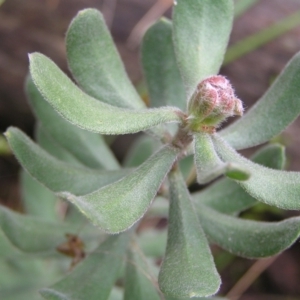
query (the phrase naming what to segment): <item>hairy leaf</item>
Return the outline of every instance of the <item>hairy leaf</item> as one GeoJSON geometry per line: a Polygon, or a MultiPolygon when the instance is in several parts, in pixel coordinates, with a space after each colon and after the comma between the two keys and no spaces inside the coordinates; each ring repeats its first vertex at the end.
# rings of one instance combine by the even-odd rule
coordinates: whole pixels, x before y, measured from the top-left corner
{"type": "Polygon", "coordinates": [[[131,226],[143,216],[149,207],[164,179],[178,155],[178,150],[165,146],[151,157],[138,168],[120,180],[101,189],[90,194],[79,197],[74,196],[68,193],[62,193],[61,196],[77,206],[79,210],[89,218],[93,224],[101,228],[110,233],[116,233],[125,230],[131,226]]]}
{"type": "MultiPolygon", "coordinates": [[[[256,204],[257,200],[250,195],[238,184],[230,179],[225,178],[218,181],[212,185],[200,192],[194,193],[191,195],[195,205],[198,203],[207,205],[215,210],[228,214],[236,214],[256,204]]],[[[259,150],[252,158],[253,161],[270,168],[277,169],[283,169],[285,162],[284,146],[277,144],[270,144],[259,150]]]]}
{"type": "Polygon", "coordinates": [[[176,56],[179,67],[187,92],[188,98],[192,95],[198,83],[207,77],[211,75],[217,74],[222,63],[231,30],[232,25],[234,8],[232,0],[221,0],[217,1],[205,0],[195,0],[191,1],[181,0],[175,2],[173,17],[174,37],[174,44],[176,56]]]}
{"type": "Polygon", "coordinates": [[[168,236],[166,253],[161,268],[159,275],[159,283],[161,290],[168,296],[177,297],[202,297],[214,294],[218,291],[220,284],[220,279],[215,267],[208,243],[198,220],[182,175],[177,171],[173,171],[169,174],[170,188],[170,206],[169,215],[168,236]]]}
{"type": "Polygon", "coordinates": [[[203,205],[198,205],[197,210],[201,224],[206,234],[212,242],[217,244],[228,251],[237,255],[252,258],[260,258],[274,255],[283,251],[294,243],[300,235],[300,217],[295,217],[279,222],[260,222],[249,220],[240,219],[220,213],[203,205]]]}
{"type": "Polygon", "coordinates": [[[232,146],[236,149],[248,148],[266,142],[283,131],[288,125],[296,119],[300,112],[300,103],[299,99],[300,87],[300,53],[297,53],[291,60],[269,89],[257,103],[240,119],[220,132],[221,136],[232,146]]]}
{"type": "Polygon", "coordinates": [[[94,168],[104,167],[108,169],[118,169],[119,165],[115,158],[103,139],[100,135],[83,130],[75,126],[68,122],[63,118],[52,108],[50,104],[46,102],[41,94],[35,86],[29,76],[26,83],[26,90],[29,101],[36,115],[43,125],[45,131],[63,147],[80,161],[89,167],[94,168]]]}
{"type": "Polygon", "coordinates": [[[155,109],[133,110],[120,108],[104,103],[93,98],[83,92],[54,64],[50,59],[39,53],[30,54],[30,69],[31,75],[35,84],[43,96],[62,116],[75,125],[83,129],[104,134],[122,134],[139,132],[153,127],[160,124],[170,122],[180,122],[182,113],[178,108],[172,107],[164,107],[155,109]]]}
{"type": "Polygon", "coordinates": [[[10,146],[20,163],[29,174],[48,188],[54,192],[68,191],[76,195],[82,195],[91,192],[120,179],[129,171],[127,170],[105,171],[98,171],[82,167],[77,167],[63,162],[51,156],[28,138],[26,135],[16,128],[11,127],[6,131],[6,136],[10,146]]]}
{"type": "Polygon", "coordinates": [[[48,300],[75,300],[90,299],[105,300],[108,298],[119,273],[124,257],[127,245],[128,237],[126,233],[121,235],[113,236],[108,237],[98,248],[79,264],[72,272],[49,288],[45,288],[40,291],[43,297],[48,300]]]}
{"type": "Polygon", "coordinates": [[[115,106],[126,108],[144,108],[144,104],[131,83],[126,73],[122,62],[101,13],[94,9],[86,9],[79,12],[70,25],[66,36],[67,56],[70,69],[80,87],[91,96],[102,101],[115,106]]]}
{"type": "Polygon", "coordinates": [[[218,135],[214,135],[213,139],[217,152],[224,161],[229,161],[238,163],[244,166],[250,170],[252,175],[248,181],[242,182],[238,182],[251,196],[264,203],[285,209],[300,209],[300,203],[299,199],[300,193],[300,172],[291,172],[275,170],[270,169],[252,162],[249,160],[241,156],[228,144],[218,135]]]}
{"type": "Polygon", "coordinates": [[[177,65],[173,47],[172,34],[172,24],[168,19],[163,18],[148,29],[143,39],[142,50],[142,60],[148,88],[149,92],[151,107],[157,107],[167,105],[176,106],[184,110],[186,109],[186,97],[184,88],[177,65]]]}
{"type": "Polygon", "coordinates": [[[244,169],[237,164],[231,163],[232,162],[226,163],[222,162],[215,151],[214,146],[212,142],[209,134],[205,133],[198,133],[194,135],[195,158],[195,162],[197,173],[197,181],[201,184],[205,184],[223,174],[230,178],[237,180],[247,180],[250,176],[249,172],[244,168],[244,169]]]}

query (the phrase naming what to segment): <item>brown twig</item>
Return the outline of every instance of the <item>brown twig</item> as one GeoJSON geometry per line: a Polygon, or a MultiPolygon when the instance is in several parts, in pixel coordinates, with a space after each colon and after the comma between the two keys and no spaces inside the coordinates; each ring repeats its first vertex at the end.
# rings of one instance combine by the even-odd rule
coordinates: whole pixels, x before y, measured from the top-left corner
{"type": "Polygon", "coordinates": [[[157,0],[157,1],[147,12],[134,27],[131,32],[127,40],[127,44],[129,48],[133,49],[137,47],[139,44],[143,35],[147,29],[171,7],[173,3],[173,0],[157,0]]]}
{"type": "Polygon", "coordinates": [[[238,300],[242,295],[251,285],[274,261],[278,258],[278,256],[274,256],[266,259],[261,259],[255,262],[249,269],[238,281],[228,293],[226,297],[231,300],[238,300]]]}

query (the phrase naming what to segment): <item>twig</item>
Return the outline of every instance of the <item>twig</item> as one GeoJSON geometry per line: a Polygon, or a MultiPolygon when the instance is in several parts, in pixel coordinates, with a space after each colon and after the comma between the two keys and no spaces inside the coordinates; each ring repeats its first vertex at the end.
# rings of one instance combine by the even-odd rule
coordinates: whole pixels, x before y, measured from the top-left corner
{"type": "Polygon", "coordinates": [[[242,277],[238,281],[228,293],[228,294],[225,296],[231,300],[238,300],[242,295],[251,285],[274,261],[278,258],[278,256],[274,256],[269,258],[256,261],[242,277]]]}
{"type": "Polygon", "coordinates": [[[172,6],[173,2],[173,0],[157,0],[157,1],[147,12],[134,27],[131,32],[127,40],[127,44],[129,48],[133,49],[137,47],[139,44],[143,35],[148,28],[172,6]]]}

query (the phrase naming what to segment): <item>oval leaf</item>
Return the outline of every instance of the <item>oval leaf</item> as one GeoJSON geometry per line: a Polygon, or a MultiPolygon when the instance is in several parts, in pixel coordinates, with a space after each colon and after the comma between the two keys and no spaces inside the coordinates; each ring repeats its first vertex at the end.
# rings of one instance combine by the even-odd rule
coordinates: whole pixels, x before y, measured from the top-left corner
{"type": "Polygon", "coordinates": [[[54,139],[65,149],[88,167],[95,168],[104,167],[108,169],[118,169],[119,165],[117,161],[103,139],[100,135],[83,130],[75,126],[68,122],[63,118],[52,108],[50,104],[46,102],[41,94],[33,83],[30,77],[28,77],[26,83],[26,90],[29,101],[33,110],[37,117],[43,125],[44,129],[54,139]]]}
{"type": "Polygon", "coordinates": [[[176,56],[179,67],[187,92],[188,98],[192,95],[198,83],[207,77],[218,73],[220,67],[222,63],[228,42],[232,26],[234,9],[232,0],[221,0],[217,1],[205,0],[195,0],[191,1],[181,0],[175,2],[173,17],[174,37],[174,44],[176,56]]]}
{"type": "Polygon", "coordinates": [[[226,250],[237,255],[249,258],[261,258],[277,254],[283,251],[289,247],[297,240],[300,235],[300,217],[295,217],[279,222],[274,222],[270,223],[245,220],[222,214],[207,207],[198,204],[197,210],[201,224],[205,232],[211,241],[217,244],[226,250]]]}
{"type": "Polygon", "coordinates": [[[109,236],[98,248],[79,264],[73,271],[60,281],[49,288],[42,289],[40,292],[45,299],[50,300],[64,300],[87,299],[107,300],[119,273],[124,257],[128,240],[128,235],[109,236]]]}
{"type": "Polygon", "coordinates": [[[12,150],[20,163],[29,174],[48,188],[54,192],[68,191],[76,195],[81,195],[91,192],[120,179],[128,172],[128,170],[106,171],[98,171],[82,167],[73,166],[56,159],[50,155],[33,142],[23,133],[19,129],[10,127],[5,134],[12,150]]]}
{"type": "Polygon", "coordinates": [[[89,218],[93,224],[101,228],[110,233],[117,233],[125,230],[131,226],[143,216],[149,207],[164,179],[178,155],[179,150],[165,146],[151,157],[138,168],[122,179],[116,182],[90,194],[84,196],[78,197],[68,193],[62,193],[61,196],[77,206],[79,210],[89,218]]]}
{"type": "Polygon", "coordinates": [[[0,205],[0,226],[3,232],[11,243],[12,244],[21,251],[32,254],[51,254],[56,253],[56,247],[61,243],[65,241],[65,233],[69,233],[72,232],[72,227],[59,222],[52,222],[44,220],[40,218],[22,215],[14,212],[0,205]]]}
{"type": "MultiPolygon", "coordinates": [[[[228,214],[236,214],[256,204],[257,200],[252,197],[238,184],[230,179],[225,178],[218,181],[212,185],[200,192],[194,193],[192,195],[193,202],[204,204],[220,212],[228,214]]],[[[283,169],[285,162],[284,146],[277,144],[270,144],[256,152],[252,159],[255,162],[273,169],[283,169]]]]}
{"type": "Polygon", "coordinates": [[[154,109],[136,110],[132,110],[115,107],[94,99],[83,92],[48,58],[43,55],[38,53],[30,54],[30,70],[33,81],[45,99],[66,119],[73,124],[83,129],[104,134],[120,134],[133,133],[145,130],[160,124],[170,122],[181,122],[182,113],[179,109],[172,107],[166,107],[154,109]]]}
{"type": "Polygon", "coordinates": [[[300,89],[300,52],[294,56],[263,97],[240,119],[220,132],[221,136],[233,147],[236,149],[242,149],[261,144],[268,141],[275,136],[279,134],[291,123],[296,119],[300,112],[300,103],[299,99],[300,89]]]}
{"type": "Polygon", "coordinates": [[[81,88],[91,96],[102,101],[115,106],[126,108],[143,108],[145,105],[139,96],[128,78],[121,60],[101,13],[94,9],[86,9],[79,12],[70,25],[66,37],[66,41],[67,55],[69,67],[73,75],[81,88]]]}
{"type": "Polygon", "coordinates": [[[253,197],[262,202],[285,209],[300,209],[300,203],[299,199],[300,195],[300,173],[275,170],[270,169],[254,163],[247,159],[241,156],[228,144],[218,135],[214,135],[213,139],[217,152],[224,161],[228,161],[235,162],[250,170],[252,175],[248,181],[243,182],[239,181],[238,183],[253,197]]]}
{"type": "Polygon", "coordinates": [[[169,296],[178,298],[191,297],[204,297],[214,294],[218,291],[220,284],[220,279],[215,267],[208,243],[201,227],[198,221],[184,180],[178,171],[172,171],[169,175],[171,200],[169,214],[168,237],[166,253],[159,274],[159,284],[162,292],[169,296]]]}
{"type": "Polygon", "coordinates": [[[142,62],[149,92],[151,107],[158,107],[166,105],[176,106],[183,110],[186,110],[186,97],[184,88],[177,65],[173,47],[172,34],[172,24],[168,19],[163,18],[148,29],[143,39],[142,48],[142,62]]]}

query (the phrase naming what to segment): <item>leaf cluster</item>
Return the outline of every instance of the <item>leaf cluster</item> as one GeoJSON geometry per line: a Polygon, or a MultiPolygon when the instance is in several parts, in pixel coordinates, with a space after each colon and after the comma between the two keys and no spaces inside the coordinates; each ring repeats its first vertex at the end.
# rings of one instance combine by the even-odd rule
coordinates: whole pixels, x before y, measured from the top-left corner
{"type": "MultiPolygon", "coordinates": [[[[199,299],[217,294],[221,283],[209,244],[213,243],[234,254],[250,258],[260,258],[274,255],[283,251],[296,241],[300,234],[300,216],[273,223],[246,220],[239,217],[241,212],[261,202],[284,209],[300,210],[300,173],[283,171],[285,160],[284,148],[277,144],[264,145],[249,161],[236,151],[265,143],[283,131],[300,114],[300,53],[292,59],[263,97],[236,122],[215,134],[189,128],[188,102],[198,83],[208,77],[218,73],[224,57],[233,21],[234,8],[231,0],[198,0],[192,1],[178,0],[173,10],[173,21],[162,19],[149,28],[142,42],[142,61],[152,107],[147,107],[130,82],[101,14],[92,8],[79,12],[70,25],[66,37],[68,63],[77,85],[70,79],[48,58],[38,53],[30,54],[30,74],[26,82],[26,92],[32,108],[38,120],[35,143],[17,128],[8,128],[6,137],[10,147],[25,171],[22,175],[23,202],[27,215],[21,215],[0,206],[0,245],[7,258],[0,260],[1,268],[9,270],[9,276],[16,276],[10,271],[13,260],[19,273],[19,282],[28,271],[36,280],[24,281],[23,299],[31,299],[26,293],[45,285],[50,286],[39,291],[45,299],[110,299],[199,299]],[[103,136],[133,133],[141,131],[148,133],[137,141],[121,166],[114,156],[103,136]],[[143,218],[168,217],[168,232],[153,229],[149,232],[138,230],[139,221],[143,218]],[[225,176],[199,192],[190,194],[186,181],[195,168],[199,184],[206,184],[220,176],[225,176]],[[72,268],[66,275],[69,259],[57,251],[63,247],[72,256],[72,268]],[[81,242],[76,244],[67,239],[75,235],[81,242]],[[47,263],[54,265],[44,278],[47,263]],[[155,259],[163,258],[159,269],[155,259]],[[78,245],[86,245],[84,251],[78,245]]],[[[8,300],[11,289],[8,282],[0,291],[8,300]]]]}

